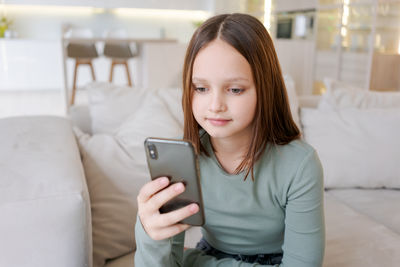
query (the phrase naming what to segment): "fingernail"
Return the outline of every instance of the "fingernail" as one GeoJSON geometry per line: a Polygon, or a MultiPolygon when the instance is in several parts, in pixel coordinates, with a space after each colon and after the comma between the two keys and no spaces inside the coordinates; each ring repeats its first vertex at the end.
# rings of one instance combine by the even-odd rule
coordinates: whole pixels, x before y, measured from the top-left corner
{"type": "Polygon", "coordinates": [[[174,188],[176,192],[177,191],[178,192],[183,190],[183,188],[184,188],[182,183],[177,183],[174,188]]]}
{"type": "Polygon", "coordinates": [[[164,177],[162,179],[161,177],[159,181],[160,185],[164,185],[163,186],[168,184],[169,181],[168,178],[164,177]]]}
{"type": "Polygon", "coordinates": [[[192,204],[189,206],[189,210],[193,213],[199,212],[198,211],[199,209],[197,204],[192,204]]]}

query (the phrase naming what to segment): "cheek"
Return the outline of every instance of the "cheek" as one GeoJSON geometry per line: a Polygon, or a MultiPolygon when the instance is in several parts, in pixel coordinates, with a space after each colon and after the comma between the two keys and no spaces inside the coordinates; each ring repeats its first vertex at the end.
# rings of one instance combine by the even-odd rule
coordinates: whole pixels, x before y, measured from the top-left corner
{"type": "Polygon", "coordinates": [[[244,110],[248,112],[241,113],[241,118],[243,122],[250,123],[252,122],[255,116],[256,110],[256,105],[257,103],[255,95],[254,97],[250,97],[244,101],[242,101],[240,106],[241,106],[240,110],[242,111],[244,110]]]}

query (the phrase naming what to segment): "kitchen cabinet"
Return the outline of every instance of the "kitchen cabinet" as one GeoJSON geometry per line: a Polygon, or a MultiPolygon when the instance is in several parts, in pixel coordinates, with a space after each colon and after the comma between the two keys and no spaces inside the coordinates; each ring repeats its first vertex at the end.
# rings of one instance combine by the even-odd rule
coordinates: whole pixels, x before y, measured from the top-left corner
{"type": "Polygon", "coordinates": [[[33,89],[50,90],[62,88],[62,68],[61,45],[61,41],[51,41],[28,39],[0,39],[0,90],[29,90],[33,89]]]}

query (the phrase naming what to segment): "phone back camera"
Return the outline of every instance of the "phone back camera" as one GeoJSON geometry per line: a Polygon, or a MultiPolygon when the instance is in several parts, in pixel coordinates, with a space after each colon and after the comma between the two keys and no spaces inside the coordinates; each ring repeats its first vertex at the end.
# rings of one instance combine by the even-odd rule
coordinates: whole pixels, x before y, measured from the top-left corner
{"type": "Polygon", "coordinates": [[[150,158],[156,160],[158,157],[156,147],[154,144],[150,144],[149,146],[148,144],[148,151],[150,158]]]}

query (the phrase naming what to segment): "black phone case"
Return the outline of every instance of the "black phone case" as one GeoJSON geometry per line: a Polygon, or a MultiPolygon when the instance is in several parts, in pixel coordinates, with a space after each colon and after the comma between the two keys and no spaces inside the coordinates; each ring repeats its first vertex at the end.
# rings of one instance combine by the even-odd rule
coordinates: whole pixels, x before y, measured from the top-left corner
{"type": "Polygon", "coordinates": [[[184,192],[168,202],[160,208],[160,212],[164,213],[184,207],[191,203],[197,203],[199,206],[199,212],[183,220],[182,223],[198,226],[203,225],[205,221],[200,181],[200,174],[196,154],[193,146],[190,142],[181,140],[157,138],[150,137],[145,140],[144,144],[146,152],[146,156],[151,178],[155,179],[161,176],[165,176],[169,178],[172,183],[183,182],[186,188],[184,192]]]}

